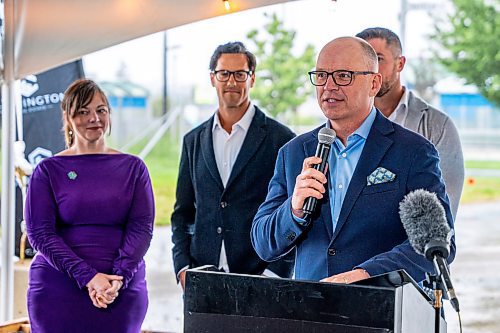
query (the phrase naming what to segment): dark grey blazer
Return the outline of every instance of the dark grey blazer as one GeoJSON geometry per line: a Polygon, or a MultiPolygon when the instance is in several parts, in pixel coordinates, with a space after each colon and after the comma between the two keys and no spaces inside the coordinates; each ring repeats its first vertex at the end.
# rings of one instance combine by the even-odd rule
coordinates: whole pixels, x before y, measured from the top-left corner
{"type": "Polygon", "coordinates": [[[290,129],[267,116],[256,107],[256,112],[225,188],[222,183],[215,160],[212,136],[213,117],[185,135],[182,150],[174,211],[171,218],[173,247],[173,257],[175,273],[186,266],[195,267],[208,264],[218,266],[223,238],[230,271],[235,273],[260,274],[267,268],[281,276],[290,277],[293,262],[282,262],[269,264],[258,257],[250,242],[250,230],[255,213],[266,197],[268,185],[273,173],[278,150],[295,135],[290,129]]]}
{"type": "Polygon", "coordinates": [[[465,174],[464,165],[464,161],[459,134],[452,120],[444,113],[430,105],[418,97],[411,91],[409,91],[408,106],[408,111],[404,124],[399,124],[404,127],[420,134],[426,138],[434,144],[439,153],[440,159],[440,166],[445,183],[447,193],[449,197],[452,212],[454,217],[456,216],[463,187],[465,174]]]}

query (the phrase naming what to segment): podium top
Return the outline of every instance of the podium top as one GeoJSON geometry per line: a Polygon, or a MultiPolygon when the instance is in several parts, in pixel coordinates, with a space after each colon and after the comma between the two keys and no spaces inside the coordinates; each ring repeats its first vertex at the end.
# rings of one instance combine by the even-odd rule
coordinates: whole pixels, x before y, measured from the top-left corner
{"type": "Polygon", "coordinates": [[[395,320],[401,317],[401,309],[411,303],[412,311],[416,313],[421,309],[434,312],[425,294],[419,295],[417,284],[403,271],[378,276],[368,280],[361,284],[343,284],[275,278],[257,276],[223,273],[214,268],[204,267],[187,271],[185,297],[185,318],[194,318],[197,313],[206,316],[238,316],[266,318],[281,318],[287,320],[327,323],[338,325],[354,325],[364,327],[372,327],[386,330],[394,327],[395,320]]]}
{"type": "Polygon", "coordinates": [[[356,285],[371,286],[384,287],[398,287],[402,286],[406,284],[412,284],[429,303],[431,300],[427,293],[425,293],[415,280],[403,269],[400,270],[394,271],[391,272],[373,276],[367,279],[358,281],[351,284],[356,285]]]}

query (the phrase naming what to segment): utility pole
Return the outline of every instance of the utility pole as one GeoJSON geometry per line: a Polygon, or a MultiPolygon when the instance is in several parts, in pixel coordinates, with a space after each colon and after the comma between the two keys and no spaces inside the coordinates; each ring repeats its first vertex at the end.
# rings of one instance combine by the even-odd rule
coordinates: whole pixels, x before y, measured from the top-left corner
{"type": "Polygon", "coordinates": [[[399,37],[404,51],[406,44],[406,17],[408,12],[412,10],[425,10],[429,11],[438,7],[440,7],[440,4],[433,3],[427,2],[409,3],[408,0],[401,0],[401,11],[399,15],[400,27],[400,33],[399,37]]]}
{"type": "Polygon", "coordinates": [[[401,11],[399,15],[400,27],[400,39],[403,49],[405,49],[406,43],[406,17],[408,10],[408,1],[406,0],[401,0],[401,11]]]}
{"type": "Polygon", "coordinates": [[[163,89],[162,94],[163,92],[162,105],[162,116],[165,116],[167,112],[167,91],[168,93],[167,84],[167,46],[168,48],[167,39],[167,32],[165,29],[164,33],[163,44],[163,89]]]}

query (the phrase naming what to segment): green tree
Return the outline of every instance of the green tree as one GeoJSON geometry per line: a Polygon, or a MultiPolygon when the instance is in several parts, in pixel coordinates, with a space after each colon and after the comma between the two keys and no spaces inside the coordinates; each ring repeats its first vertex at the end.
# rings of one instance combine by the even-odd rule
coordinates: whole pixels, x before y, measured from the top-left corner
{"type": "Polygon", "coordinates": [[[455,8],[454,13],[448,16],[446,20],[437,21],[436,31],[431,37],[449,52],[449,56],[440,59],[441,63],[450,71],[465,79],[467,83],[476,85],[484,96],[496,105],[500,105],[500,36],[498,32],[500,25],[500,17],[499,13],[500,0],[452,0],[455,8]]]}
{"type": "Polygon", "coordinates": [[[296,33],[292,30],[286,30],[276,14],[265,14],[270,20],[265,26],[265,36],[261,36],[260,32],[256,29],[249,32],[246,37],[255,45],[255,54],[258,60],[256,75],[256,83],[251,93],[252,99],[256,100],[261,107],[274,116],[288,111],[295,112],[311,93],[312,88],[308,81],[307,72],[311,70],[315,63],[315,51],[313,45],[307,45],[301,55],[297,57],[292,54],[292,50],[296,33]]]}

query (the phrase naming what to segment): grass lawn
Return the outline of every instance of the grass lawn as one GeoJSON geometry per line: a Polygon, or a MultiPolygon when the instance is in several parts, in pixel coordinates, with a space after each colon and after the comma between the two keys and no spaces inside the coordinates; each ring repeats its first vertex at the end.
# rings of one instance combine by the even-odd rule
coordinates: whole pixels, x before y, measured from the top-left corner
{"type": "MultiPolygon", "coordinates": [[[[146,158],[145,162],[148,167],[152,181],[155,198],[156,214],[155,224],[159,225],[166,225],[170,224],[170,217],[173,210],[173,206],[175,202],[175,194],[180,156],[180,144],[170,138],[167,133],[160,141],[146,158]]],[[[132,150],[131,153],[138,154],[139,150],[132,150]]]]}
{"type": "Polygon", "coordinates": [[[486,177],[467,177],[464,186],[461,199],[461,204],[466,204],[499,200],[500,198],[500,178],[486,177]]]}
{"type": "MultiPolygon", "coordinates": [[[[170,138],[168,132],[147,157],[145,161],[148,167],[152,180],[156,204],[156,225],[169,225],[171,215],[175,201],[175,194],[180,154],[180,143],[170,138]]],[[[461,200],[461,204],[466,204],[489,201],[500,200],[500,178],[488,177],[468,177],[465,182],[461,200]]],[[[477,169],[489,169],[500,170],[500,161],[465,161],[466,168],[477,169]]],[[[147,142],[140,142],[135,148],[131,149],[130,153],[137,155],[147,142]]]]}
{"type": "Polygon", "coordinates": [[[496,170],[500,170],[500,161],[485,161],[467,160],[469,161],[465,161],[465,168],[468,169],[487,169],[492,170],[490,169],[496,170]]]}
{"type": "MultiPolygon", "coordinates": [[[[461,204],[465,204],[499,200],[500,198],[500,177],[466,177],[461,199],[461,204]]],[[[477,169],[496,170],[500,170],[500,161],[485,161],[467,160],[465,164],[466,169],[477,169]]]]}
{"type": "MultiPolygon", "coordinates": [[[[175,191],[178,171],[180,144],[173,140],[166,134],[159,143],[145,160],[150,172],[154,189],[156,204],[156,225],[166,225],[170,224],[170,218],[175,200],[175,191]]],[[[461,200],[461,204],[465,204],[497,200],[500,200],[500,178],[484,177],[466,178],[461,200]]],[[[500,161],[466,161],[466,168],[485,169],[496,169],[500,170],[500,161]]],[[[139,149],[131,151],[138,154],[139,149]]],[[[137,144],[141,147],[145,144],[137,144]]]]}

